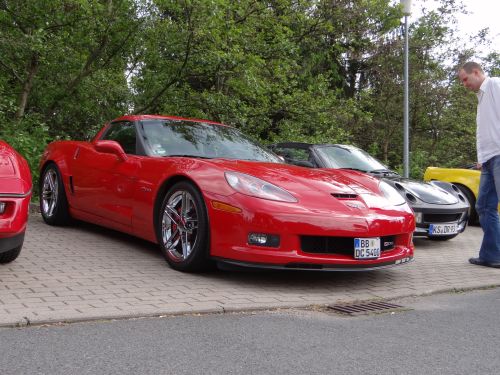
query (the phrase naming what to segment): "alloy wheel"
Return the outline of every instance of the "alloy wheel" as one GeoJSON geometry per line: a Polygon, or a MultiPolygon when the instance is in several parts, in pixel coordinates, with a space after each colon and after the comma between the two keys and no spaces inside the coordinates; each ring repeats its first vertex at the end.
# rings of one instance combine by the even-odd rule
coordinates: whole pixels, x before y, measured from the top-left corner
{"type": "Polygon", "coordinates": [[[42,209],[44,214],[48,217],[53,216],[55,209],[57,205],[58,195],[58,184],[56,170],[49,168],[44,175],[41,198],[42,200],[42,209]]]}
{"type": "Polygon", "coordinates": [[[193,196],[188,192],[184,190],[177,190],[169,197],[164,209],[161,226],[161,231],[163,244],[166,250],[174,261],[183,261],[187,259],[196,245],[198,237],[198,211],[193,196]]]}

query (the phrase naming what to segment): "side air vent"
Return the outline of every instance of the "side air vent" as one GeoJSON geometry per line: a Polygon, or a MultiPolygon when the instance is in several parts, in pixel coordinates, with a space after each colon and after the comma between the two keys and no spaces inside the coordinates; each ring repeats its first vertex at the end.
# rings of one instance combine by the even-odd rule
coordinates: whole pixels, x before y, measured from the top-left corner
{"type": "Polygon", "coordinates": [[[353,194],[337,193],[332,193],[331,195],[336,198],[339,199],[356,199],[358,197],[357,194],[353,194]]]}
{"type": "Polygon", "coordinates": [[[416,197],[412,194],[410,193],[406,193],[406,195],[405,195],[407,200],[413,203],[416,203],[417,201],[416,197]]]}
{"type": "Polygon", "coordinates": [[[395,183],[394,186],[400,191],[405,191],[405,189],[401,184],[397,183],[395,183]]]}

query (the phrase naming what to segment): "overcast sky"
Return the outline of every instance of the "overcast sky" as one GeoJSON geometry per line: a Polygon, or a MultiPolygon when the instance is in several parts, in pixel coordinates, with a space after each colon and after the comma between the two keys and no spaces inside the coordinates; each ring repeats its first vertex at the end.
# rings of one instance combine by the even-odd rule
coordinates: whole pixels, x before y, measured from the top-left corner
{"type": "Polygon", "coordinates": [[[485,27],[490,27],[490,39],[492,40],[491,51],[495,51],[500,52],[500,2],[497,0],[462,0],[471,14],[466,16],[458,16],[459,22],[458,28],[465,33],[476,33],[481,29],[485,27]]]}
{"type": "MultiPolygon", "coordinates": [[[[500,0],[461,0],[470,14],[466,15],[458,14],[457,18],[459,22],[457,27],[464,36],[476,34],[482,29],[486,27],[490,28],[489,38],[492,42],[490,49],[491,52],[495,51],[500,52],[500,0]]],[[[438,2],[434,0],[412,0],[412,10],[413,14],[417,15],[423,3],[427,8],[431,8],[432,4],[438,2]]]]}

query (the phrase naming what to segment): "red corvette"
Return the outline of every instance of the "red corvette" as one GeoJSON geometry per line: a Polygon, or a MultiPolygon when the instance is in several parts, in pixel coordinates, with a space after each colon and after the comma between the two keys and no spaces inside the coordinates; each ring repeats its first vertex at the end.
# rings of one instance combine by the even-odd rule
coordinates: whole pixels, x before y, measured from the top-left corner
{"type": "Polygon", "coordinates": [[[32,183],[30,169],[25,159],[6,143],[0,140],[0,263],[7,263],[12,261],[18,257],[23,245],[28,216],[29,207],[32,191],[32,183]]]}
{"type": "Polygon", "coordinates": [[[206,268],[214,261],[250,266],[298,269],[329,269],[354,270],[369,269],[406,263],[413,259],[412,233],[415,228],[414,215],[400,194],[387,184],[369,176],[353,171],[335,170],[331,171],[315,170],[284,164],[280,158],[254,143],[232,127],[210,121],[161,116],[142,115],[121,117],[104,126],[90,142],[60,141],[51,143],[44,152],[40,164],[41,213],[45,222],[52,225],[65,224],[72,218],[87,221],[131,234],[159,244],[163,254],[172,268],[183,271],[196,271],[206,268]]]}

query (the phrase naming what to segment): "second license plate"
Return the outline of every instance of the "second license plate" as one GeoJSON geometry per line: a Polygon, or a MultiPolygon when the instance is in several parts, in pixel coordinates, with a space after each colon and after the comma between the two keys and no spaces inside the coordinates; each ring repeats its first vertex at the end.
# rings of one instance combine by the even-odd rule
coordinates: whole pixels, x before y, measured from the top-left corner
{"type": "Polygon", "coordinates": [[[457,232],[457,225],[458,224],[455,223],[451,224],[430,224],[429,229],[429,235],[449,235],[456,234],[457,232]]]}

